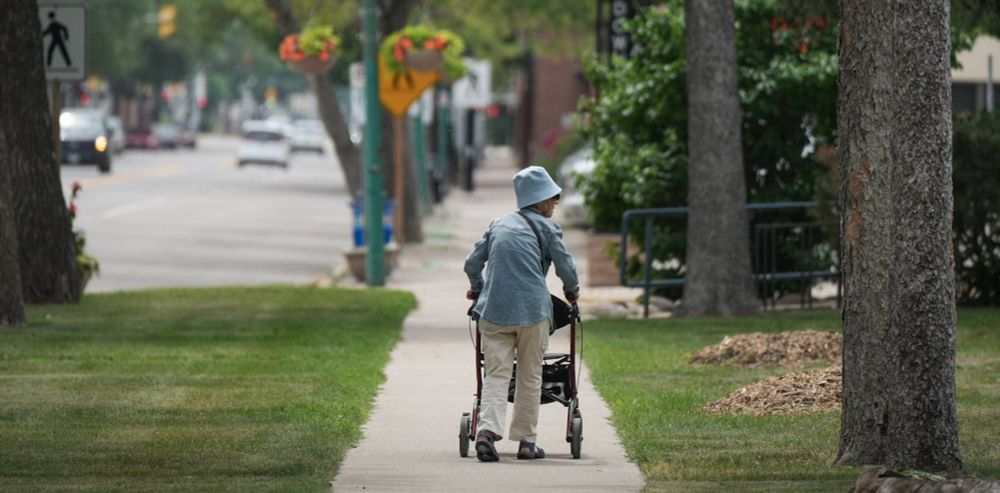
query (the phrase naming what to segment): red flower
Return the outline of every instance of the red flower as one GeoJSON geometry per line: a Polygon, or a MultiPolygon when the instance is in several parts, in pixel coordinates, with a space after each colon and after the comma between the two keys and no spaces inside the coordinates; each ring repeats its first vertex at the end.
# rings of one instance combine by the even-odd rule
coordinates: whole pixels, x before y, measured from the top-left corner
{"type": "Polygon", "coordinates": [[[82,190],[82,184],[78,181],[74,181],[72,184],[72,191],[75,192],[82,190]]]}
{"type": "Polygon", "coordinates": [[[77,213],[77,207],[74,203],[70,203],[70,204],[68,208],[70,216],[75,218],[75,217],[77,213]]]}

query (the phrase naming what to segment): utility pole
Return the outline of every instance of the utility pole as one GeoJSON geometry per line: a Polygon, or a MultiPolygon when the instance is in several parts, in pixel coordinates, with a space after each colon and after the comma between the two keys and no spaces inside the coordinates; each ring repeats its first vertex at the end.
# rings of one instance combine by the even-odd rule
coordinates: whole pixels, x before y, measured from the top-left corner
{"type": "Polygon", "coordinates": [[[449,125],[449,119],[451,110],[450,103],[450,85],[438,85],[438,99],[437,104],[438,112],[436,120],[438,125],[436,134],[437,140],[437,153],[441,174],[444,180],[448,180],[451,174],[450,156],[449,155],[451,142],[450,135],[448,131],[449,125]]]}
{"type": "Polygon", "coordinates": [[[418,182],[418,195],[423,214],[428,214],[432,206],[429,193],[429,181],[426,163],[424,116],[425,110],[424,98],[420,98],[416,103],[417,110],[415,115],[412,119],[415,160],[418,182]]]}
{"type": "Polygon", "coordinates": [[[366,259],[366,281],[369,286],[383,286],[385,282],[385,255],[383,225],[383,207],[381,167],[379,161],[378,152],[381,142],[381,113],[378,94],[379,87],[377,59],[378,43],[376,27],[376,0],[364,0],[362,10],[363,36],[363,54],[365,70],[365,85],[366,119],[364,141],[364,162],[365,216],[367,252],[366,259]]]}

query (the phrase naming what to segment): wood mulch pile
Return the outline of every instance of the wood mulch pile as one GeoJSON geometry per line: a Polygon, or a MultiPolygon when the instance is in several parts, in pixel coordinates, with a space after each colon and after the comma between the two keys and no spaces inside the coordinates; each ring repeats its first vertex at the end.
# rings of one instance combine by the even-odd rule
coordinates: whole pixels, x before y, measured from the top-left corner
{"type": "Polygon", "coordinates": [[[817,412],[835,411],[840,409],[842,393],[842,371],[840,367],[830,367],[786,374],[781,376],[770,377],[737,390],[721,400],[710,402],[703,407],[706,412],[716,413],[746,414],[759,415],[782,415],[817,412]]]}
{"type": "Polygon", "coordinates": [[[728,364],[751,367],[767,365],[792,366],[801,366],[807,363],[840,363],[842,353],[842,333],[811,330],[805,330],[768,334],[758,332],[725,337],[720,344],[704,348],[692,356],[690,363],[719,364],[728,364]]]}

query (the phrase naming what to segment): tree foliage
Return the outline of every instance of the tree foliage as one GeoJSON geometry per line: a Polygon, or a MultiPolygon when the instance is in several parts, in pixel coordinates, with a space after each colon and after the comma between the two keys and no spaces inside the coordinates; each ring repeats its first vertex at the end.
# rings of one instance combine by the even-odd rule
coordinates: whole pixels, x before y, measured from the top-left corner
{"type": "MultiPolygon", "coordinates": [[[[581,177],[581,186],[598,230],[618,231],[623,211],[635,208],[683,206],[687,204],[687,109],[684,23],[681,2],[674,1],[645,11],[628,26],[640,48],[631,59],[614,58],[610,64],[591,63],[586,73],[600,96],[581,101],[582,132],[593,144],[596,167],[591,177],[581,177]]],[[[826,171],[815,154],[822,144],[834,142],[836,87],[836,25],[830,18],[801,16],[774,0],[736,1],[736,42],[742,117],[744,168],[748,202],[810,200],[826,171]]],[[[682,219],[657,222],[654,238],[654,258],[677,260],[659,272],[672,277],[683,273],[685,223],[682,219]]]]}
{"type": "Polygon", "coordinates": [[[1000,305],[1000,216],[1000,168],[995,157],[1000,154],[1000,113],[983,113],[971,118],[959,119],[954,123],[953,146],[954,186],[955,204],[953,230],[956,275],[957,301],[964,305],[1000,305]]]}
{"type": "MultiPolygon", "coordinates": [[[[584,132],[594,143],[597,166],[594,176],[583,183],[598,229],[615,229],[623,211],[629,208],[685,205],[686,197],[687,114],[686,110],[683,14],[674,3],[664,8],[650,9],[629,26],[641,48],[633,59],[614,59],[611,65],[590,64],[588,77],[598,90],[599,97],[583,101],[584,132]]],[[[788,16],[776,1],[736,2],[738,55],[748,195],[750,202],[811,199],[817,179],[825,172],[814,154],[818,145],[834,139],[836,87],[836,29],[830,20],[819,18],[804,19],[788,16]]]]}
{"type": "Polygon", "coordinates": [[[996,37],[1000,37],[1000,0],[951,0],[951,24],[954,31],[970,33],[974,36],[978,34],[989,34],[996,37]]]}

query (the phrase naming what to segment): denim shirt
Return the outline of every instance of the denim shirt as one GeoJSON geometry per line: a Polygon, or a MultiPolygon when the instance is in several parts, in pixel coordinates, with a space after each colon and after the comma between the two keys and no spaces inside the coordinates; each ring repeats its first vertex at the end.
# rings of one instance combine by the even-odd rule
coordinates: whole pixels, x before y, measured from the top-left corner
{"type": "Polygon", "coordinates": [[[526,207],[521,210],[524,216],[515,212],[496,218],[492,221],[481,240],[477,242],[466,258],[464,269],[470,281],[471,290],[480,294],[473,309],[480,317],[494,324],[512,326],[533,324],[552,316],[552,306],[545,278],[550,266],[554,264],[557,276],[563,281],[564,292],[578,293],[579,282],[575,263],[568,252],[562,239],[562,230],[556,223],[544,217],[532,207],[526,207]],[[531,220],[536,227],[541,238],[542,247],[526,220],[531,220]],[[485,282],[482,274],[484,266],[488,267],[485,282]]]}

